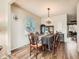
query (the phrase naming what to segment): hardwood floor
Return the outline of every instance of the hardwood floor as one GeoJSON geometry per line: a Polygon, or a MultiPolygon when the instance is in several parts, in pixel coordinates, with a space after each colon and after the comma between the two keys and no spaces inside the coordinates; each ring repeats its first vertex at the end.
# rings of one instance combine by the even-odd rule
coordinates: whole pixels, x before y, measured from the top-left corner
{"type": "MultiPolygon", "coordinates": [[[[55,55],[52,54],[52,52],[41,52],[39,55],[38,53],[37,59],[79,59],[78,56],[76,48],[77,48],[76,45],[76,43],[74,42],[69,42],[71,43],[67,43],[65,44],[61,43],[60,48],[59,46],[55,55]]],[[[16,51],[13,53],[12,54],[12,59],[36,59],[35,55],[34,57],[34,52],[32,56],[31,57],[29,51],[29,47],[30,46],[26,47],[20,50],[16,51]]]]}

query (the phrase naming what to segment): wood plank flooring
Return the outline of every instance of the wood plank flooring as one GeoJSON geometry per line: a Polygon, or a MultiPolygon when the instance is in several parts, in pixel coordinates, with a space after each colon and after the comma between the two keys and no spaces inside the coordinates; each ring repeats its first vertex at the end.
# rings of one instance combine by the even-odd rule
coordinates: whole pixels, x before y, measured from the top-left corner
{"type": "MultiPolygon", "coordinates": [[[[52,52],[41,52],[37,57],[37,59],[79,59],[77,54],[76,47],[75,45],[77,44],[73,42],[72,42],[65,44],[61,43],[60,48],[59,46],[55,55],[52,54],[52,52]],[[73,46],[73,47],[72,48],[72,46],[73,46]],[[71,52],[72,52],[72,53],[71,54],[71,52]]],[[[29,46],[24,48],[23,48],[20,50],[16,51],[13,53],[12,54],[12,59],[36,59],[36,57],[34,55],[30,56],[29,51],[29,46]]]]}

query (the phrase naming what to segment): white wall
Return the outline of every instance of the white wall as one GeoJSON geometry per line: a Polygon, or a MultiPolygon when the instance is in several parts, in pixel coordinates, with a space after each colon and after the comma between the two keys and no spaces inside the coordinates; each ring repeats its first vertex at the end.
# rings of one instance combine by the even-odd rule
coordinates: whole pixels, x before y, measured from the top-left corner
{"type": "Polygon", "coordinates": [[[39,32],[40,24],[40,20],[41,22],[40,17],[37,16],[25,10],[19,6],[15,4],[13,4],[11,10],[12,8],[12,14],[11,27],[11,39],[12,37],[11,42],[11,49],[13,50],[17,48],[19,48],[25,45],[29,44],[29,39],[27,38],[28,34],[27,30],[25,33],[25,26],[24,28],[25,24],[25,20],[27,20],[27,16],[31,16],[34,17],[35,20],[37,24],[36,27],[36,32],[38,30],[39,32]],[[13,17],[15,14],[18,18],[18,20],[13,19],[13,17]]]}
{"type": "Polygon", "coordinates": [[[54,18],[54,25],[55,29],[53,30],[58,31],[64,33],[64,35],[65,39],[63,40],[67,41],[67,15],[65,14],[61,14],[63,15],[60,15],[52,17],[53,20],[54,18]]]}
{"type": "MultiPolygon", "coordinates": [[[[60,14],[62,15],[51,16],[52,21],[51,19],[52,23],[51,25],[54,25],[54,32],[58,31],[64,33],[65,39],[66,42],[67,38],[67,15],[65,14],[60,14]]],[[[42,24],[46,24],[44,22],[46,21],[46,17],[42,17],[41,22],[42,24]]]]}
{"type": "Polygon", "coordinates": [[[11,48],[10,44],[11,46],[10,41],[10,33],[9,28],[10,30],[9,26],[10,24],[9,23],[10,17],[8,17],[10,14],[10,6],[9,1],[11,0],[0,0],[0,45],[1,45],[5,48],[7,53],[10,54],[11,54],[11,48]]]}
{"type": "Polygon", "coordinates": [[[10,23],[12,23],[11,32],[12,35],[11,36],[12,40],[11,38],[11,49],[15,49],[22,46],[26,45],[27,42],[25,41],[28,41],[24,39],[24,35],[25,37],[24,33],[24,29],[23,20],[22,19],[18,19],[17,21],[13,19],[12,18],[12,22],[10,23]]]}
{"type": "Polygon", "coordinates": [[[79,53],[79,4],[78,2],[77,9],[77,41],[78,51],[79,53]]]}

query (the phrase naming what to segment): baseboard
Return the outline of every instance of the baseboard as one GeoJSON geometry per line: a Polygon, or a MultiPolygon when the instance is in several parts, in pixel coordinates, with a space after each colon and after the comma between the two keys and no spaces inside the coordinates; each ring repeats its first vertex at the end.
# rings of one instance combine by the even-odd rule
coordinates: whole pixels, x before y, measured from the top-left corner
{"type": "Polygon", "coordinates": [[[26,44],[28,45],[25,45],[21,47],[11,50],[11,54],[12,53],[19,50],[24,48],[28,46],[30,44],[26,44]]]}

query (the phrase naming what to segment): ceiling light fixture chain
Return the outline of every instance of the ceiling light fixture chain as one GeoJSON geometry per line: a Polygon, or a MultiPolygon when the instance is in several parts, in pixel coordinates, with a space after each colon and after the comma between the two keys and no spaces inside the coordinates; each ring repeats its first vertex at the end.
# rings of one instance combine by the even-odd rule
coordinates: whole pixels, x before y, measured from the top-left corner
{"type": "Polygon", "coordinates": [[[48,18],[50,15],[49,14],[50,8],[46,8],[48,9],[48,18]]]}
{"type": "Polygon", "coordinates": [[[48,17],[46,22],[47,24],[51,24],[50,13],[50,8],[47,8],[48,12],[48,17]]]}

